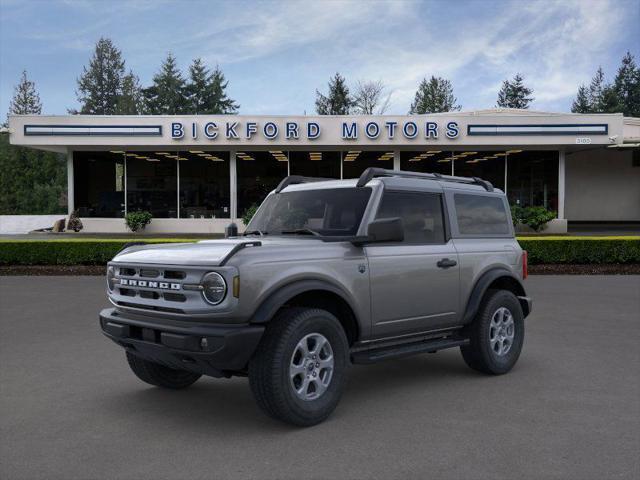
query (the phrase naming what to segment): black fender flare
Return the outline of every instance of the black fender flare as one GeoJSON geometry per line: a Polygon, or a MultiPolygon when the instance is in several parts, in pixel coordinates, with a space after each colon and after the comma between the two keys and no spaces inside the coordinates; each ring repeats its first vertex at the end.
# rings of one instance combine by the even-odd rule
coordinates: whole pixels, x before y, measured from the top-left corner
{"type": "Polygon", "coordinates": [[[301,279],[289,283],[278,288],[267,297],[254,312],[250,320],[250,324],[262,324],[270,321],[279,309],[289,300],[298,295],[308,291],[319,290],[324,290],[340,296],[350,308],[355,315],[356,310],[343,289],[325,280],[315,279],[301,279]]]}
{"type": "Polygon", "coordinates": [[[515,287],[514,293],[518,298],[523,309],[523,312],[525,317],[529,314],[530,302],[526,295],[524,287],[520,279],[507,269],[498,267],[489,270],[482,274],[476,283],[473,288],[467,304],[463,319],[464,324],[470,323],[476,315],[480,307],[483,298],[490,285],[496,280],[502,278],[508,278],[510,283],[515,287]]]}

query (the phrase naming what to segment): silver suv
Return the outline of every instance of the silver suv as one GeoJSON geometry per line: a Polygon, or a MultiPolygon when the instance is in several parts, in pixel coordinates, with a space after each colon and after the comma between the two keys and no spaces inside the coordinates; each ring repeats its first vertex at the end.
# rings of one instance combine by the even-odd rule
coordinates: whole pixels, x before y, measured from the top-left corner
{"type": "Polygon", "coordinates": [[[247,376],[258,405],[270,416],[296,425],[307,426],[322,422],[335,409],[345,385],[347,367],[459,346],[465,362],[473,369],[489,374],[508,373],[520,355],[524,338],[524,318],[532,311],[522,283],[527,270],[526,255],[516,241],[505,194],[481,179],[368,168],[358,180],[334,180],[289,176],[267,196],[242,236],[193,243],[134,246],[124,249],[107,265],[108,298],[114,306],[99,313],[103,333],[125,349],[130,368],[144,382],[166,388],[185,388],[204,375],[215,377],[247,376]]]}

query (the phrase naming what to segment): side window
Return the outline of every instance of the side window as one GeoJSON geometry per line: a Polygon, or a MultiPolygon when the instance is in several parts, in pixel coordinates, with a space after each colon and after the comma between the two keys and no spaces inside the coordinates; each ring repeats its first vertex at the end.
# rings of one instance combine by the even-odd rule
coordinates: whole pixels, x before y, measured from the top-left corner
{"type": "Polygon", "coordinates": [[[441,194],[411,192],[385,191],[375,219],[400,217],[404,227],[404,243],[421,244],[440,244],[445,243],[441,194]]]}
{"type": "Polygon", "coordinates": [[[460,234],[465,235],[509,235],[511,232],[507,213],[503,199],[501,197],[466,194],[455,194],[454,199],[457,221],[460,234]]]}

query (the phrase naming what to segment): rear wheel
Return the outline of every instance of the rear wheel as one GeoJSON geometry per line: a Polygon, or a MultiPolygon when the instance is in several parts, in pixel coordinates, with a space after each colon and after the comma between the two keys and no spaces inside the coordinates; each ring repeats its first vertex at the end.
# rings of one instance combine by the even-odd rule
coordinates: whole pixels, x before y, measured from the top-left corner
{"type": "Polygon", "coordinates": [[[469,367],[482,372],[495,375],[506,373],[512,369],[520,355],[524,339],[524,318],[521,306],[517,298],[512,292],[504,290],[491,290],[486,294],[475,320],[464,329],[471,342],[468,345],[461,347],[462,356],[469,367]]]}
{"type": "Polygon", "coordinates": [[[180,389],[188,387],[197,381],[202,375],[186,371],[173,369],[141,358],[130,353],[126,352],[127,361],[131,369],[139,379],[151,385],[172,389],[180,389]]]}
{"type": "Polygon", "coordinates": [[[335,408],[343,391],[348,360],[348,343],[343,329],[338,320],[330,313],[324,310],[307,308],[291,308],[282,311],[269,323],[263,338],[249,365],[249,378],[251,389],[258,404],[265,413],[273,418],[299,426],[310,426],[325,420],[335,408]]]}

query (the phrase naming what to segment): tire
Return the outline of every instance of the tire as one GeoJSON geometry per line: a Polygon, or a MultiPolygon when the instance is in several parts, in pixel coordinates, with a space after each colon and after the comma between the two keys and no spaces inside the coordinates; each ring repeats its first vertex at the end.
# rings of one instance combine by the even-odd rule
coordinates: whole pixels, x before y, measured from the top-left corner
{"type": "Polygon", "coordinates": [[[142,381],[155,386],[171,389],[180,389],[188,387],[197,381],[201,376],[200,374],[174,369],[143,359],[128,352],[126,352],[127,361],[134,374],[142,381]]]}
{"type": "Polygon", "coordinates": [[[471,341],[468,345],[461,347],[461,352],[465,362],[472,369],[488,374],[497,375],[504,374],[510,371],[518,360],[522,349],[524,338],[524,318],[521,306],[517,298],[512,292],[505,290],[489,290],[486,294],[475,318],[472,323],[465,328],[464,332],[471,341]],[[508,321],[510,316],[512,323],[508,321]],[[513,329],[508,328],[511,324],[513,329]]]}
{"type": "Polygon", "coordinates": [[[258,405],[269,417],[298,426],[309,426],[317,424],[326,419],[336,408],[344,388],[348,363],[349,347],[345,332],[336,317],[324,310],[312,308],[289,308],[281,311],[270,322],[260,343],[249,364],[249,380],[251,389],[258,405]],[[333,361],[330,368],[329,352],[333,361]],[[328,349],[322,340],[328,341],[328,349]]]}

